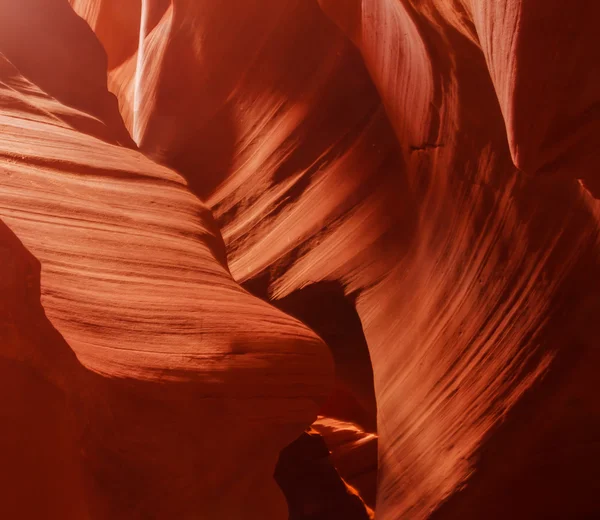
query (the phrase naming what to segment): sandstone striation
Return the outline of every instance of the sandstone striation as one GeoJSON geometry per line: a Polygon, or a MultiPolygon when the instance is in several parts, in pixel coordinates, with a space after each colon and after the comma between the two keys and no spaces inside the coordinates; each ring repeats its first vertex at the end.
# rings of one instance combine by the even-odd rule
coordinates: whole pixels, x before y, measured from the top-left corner
{"type": "MultiPolygon", "coordinates": [[[[189,191],[180,175],[145,158],[140,152],[102,140],[86,130],[97,119],[49,95],[2,57],[0,64],[0,146],[2,246],[2,409],[8,426],[3,428],[2,456],[4,473],[3,488],[0,516],[8,518],[191,518],[201,511],[213,518],[276,518],[285,516],[285,501],[272,476],[280,450],[297,437],[314,418],[320,402],[328,395],[332,373],[329,355],[322,341],[304,325],[247,293],[230,276],[220,233],[208,209],[189,191]],[[22,499],[34,491],[40,500],[22,499]],[[58,473],[64,488],[56,489],[58,473]],[[16,407],[15,394],[24,401],[16,407]]],[[[56,59],[53,69],[70,68],[72,61],[56,59]]],[[[115,105],[112,121],[120,121],[115,105]]]]}
{"type": "MultiPolygon", "coordinates": [[[[221,3],[208,0],[139,0],[123,8],[114,0],[72,0],[28,1],[0,2],[0,119],[0,207],[3,281],[0,308],[6,364],[5,397],[21,387],[32,416],[13,405],[8,446],[20,445],[22,464],[35,464],[25,447],[35,445],[50,468],[56,459],[37,434],[20,442],[17,432],[41,423],[64,449],[60,467],[78,499],[70,504],[64,491],[53,493],[43,471],[35,482],[63,518],[134,518],[185,518],[199,511],[242,518],[285,518],[286,506],[271,477],[279,453],[321,412],[316,426],[333,453],[329,459],[375,510],[378,520],[592,518],[599,515],[600,396],[597,312],[600,307],[599,57],[595,29],[600,3],[588,0],[573,5],[555,0],[299,0],[221,3]],[[323,340],[329,345],[336,368],[335,382],[323,340]],[[24,27],[33,27],[31,40],[16,37],[24,27]],[[378,476],[370,458],[377,444],[378,476]],[[369,478],[355,480],[363,462],[369,478]],[[218,463],[216,479],[205,468],[218,463]]],[[[306,497],[292,470],[286,493],[306,497]]]]}

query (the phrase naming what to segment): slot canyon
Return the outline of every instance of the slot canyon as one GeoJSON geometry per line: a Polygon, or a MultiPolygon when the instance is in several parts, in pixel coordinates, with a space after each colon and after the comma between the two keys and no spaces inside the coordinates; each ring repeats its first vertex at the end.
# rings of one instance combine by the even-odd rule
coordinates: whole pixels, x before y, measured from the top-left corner
{"type": "Polygon", "coordinates": [[[23,520],[590,520],[600,519],[600,132],[600,2],[593,0],[0,0],[0,519],[23,520]]]}

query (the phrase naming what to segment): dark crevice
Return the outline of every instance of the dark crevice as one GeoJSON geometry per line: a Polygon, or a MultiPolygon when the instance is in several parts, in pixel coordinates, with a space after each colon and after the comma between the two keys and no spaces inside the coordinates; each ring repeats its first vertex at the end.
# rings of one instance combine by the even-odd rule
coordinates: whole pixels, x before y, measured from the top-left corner
{"type": "Polygon", "coordinates": [[[331,281],[323,281],[308,286],[272,303],[285,312],[295,317],[310,327],[327,343],[333,356],[336,370],[336,381],[334,393],[322,410],[323,414],[358,423],[367,431],[376,432],[376,408],[372,364],[361,322],[351,297],[346,295],[342,283],[331,281]]]}
{"type": "Polygon", "coordinates": [[[422,145],[418,146],[411,145],[409,148],[411,152],[418,151],[423,151],[433,149],[441,148],[445,145],[442,143],[423,143],[422,145]]]}
{"type": "MultiPolygon", "coordinates": [[[[269,300],[270,273],[265,271],[261,276],[245,282],[244,287],[252,293],[306,324],[327,343],[334,359],[336,374],[334,389],[320,411],[321,415],[357,424],[367,432],[376,432],[377,422],[373,374],[369,351],[353,296],[346,294],[342,283],[333,281],[321,281],[298,290],[279,300],[269,300]]],[[[331,446],[334,455],[330,458],[324,439],[316,432],[308,431],[282,451],[274,476],[286,496],[290,510],[290,519],[309,520],[344,518],[348,520],[370,518],[362,497],[369,503],[373,504],[377,478],[377,449],[369,451],[367,461],[362,460],[365,456],[364,450],[359,454],[350,453],[342,456],[351,458],[358,455],[365,466],[374,470],[357,479],[357,474],[338,474],[336,467],[336,446],[331,446]],[[342,477],[346,479],[355,487],[360,497],[348,489],[342,477]]]]}
{"type": "Polygon", "coordinates": [[[312,430],[302,434],[298,439],[282,450],[274,475],[275,479],[285,494],[289,509],[289,520],[369,520],[371,516],[363,501],[352,489],[348,487],[334,466],[329,456],[329,451],[322,436],[312,430]]]}
{"type": "Polygon", "coordinates": [[[336,371],[336,378],[334,391],[321,410],[322,414],[358,424],[366,431],[376,432],[376,406],[372,366],[367,344],[360,319],[351,296],[346,295],[341,283],[334,281],[323,281],[312,284],[278,300],[268,300],[268,275],[245,282],[244,287],[252,293],[306,324],[326,342],[334,359],[336,371]]]}

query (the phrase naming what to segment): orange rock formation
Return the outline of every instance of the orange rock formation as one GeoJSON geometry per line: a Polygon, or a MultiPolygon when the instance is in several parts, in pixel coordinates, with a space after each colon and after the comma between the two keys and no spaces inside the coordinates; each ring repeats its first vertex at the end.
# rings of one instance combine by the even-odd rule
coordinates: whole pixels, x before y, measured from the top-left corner
{"type": "MultiPolygon", "coordinates": [[[[593,0],[571,4],[557,0],[241,0],[229,3],[199,0],[70,0],[0,0],[0,321],[4,468],[0,516],[10,518],[286,518],[286,504],[272,477],[279,452],[321,415],[314,427],[329,445],[332,463],[374,509],[377,520],[591,518],[600,515],[600,393],[597,313],[600,308],[600,66],[595,30],[600,4],[593,0]]],[[[303,519],[323,511],[322,504],[306,503],[303,519]]]]}

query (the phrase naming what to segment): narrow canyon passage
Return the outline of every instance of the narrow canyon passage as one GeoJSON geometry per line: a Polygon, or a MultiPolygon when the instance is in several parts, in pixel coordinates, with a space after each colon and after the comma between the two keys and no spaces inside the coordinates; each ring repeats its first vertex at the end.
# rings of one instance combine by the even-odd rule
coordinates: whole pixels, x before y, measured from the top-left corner
{"type": "Polygon", "coordinates": [[[600,3],[588,0],[571,5],[559,0],[234,0],[227,5],[211,0],[0,0],[0,407],[1,517],[86,520],[166,518],[377,520],[590,519],[600,516],[600,395],[597,312],[600,307],[600,73],[596,29],[600,3]]]}

